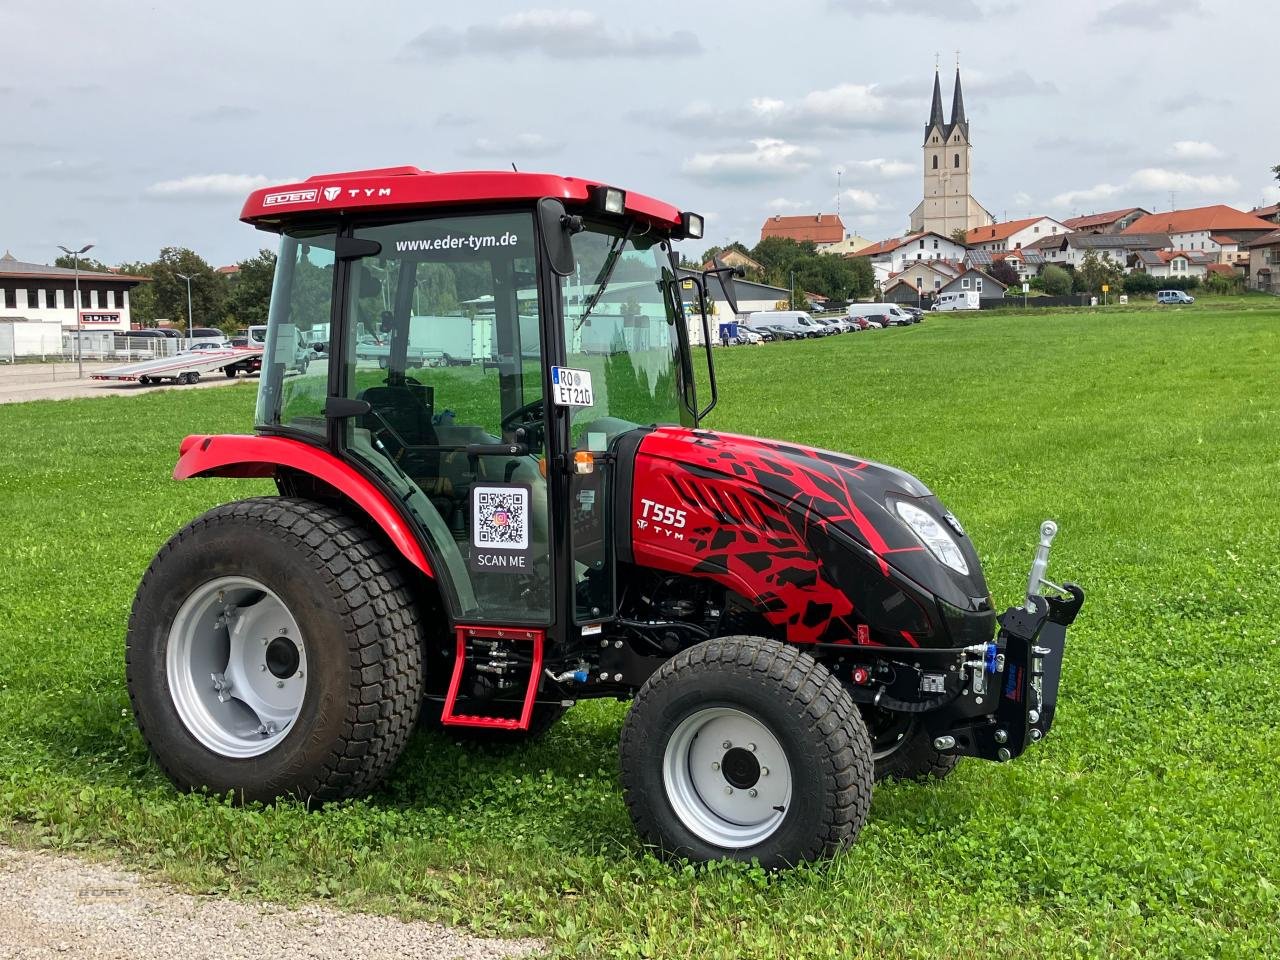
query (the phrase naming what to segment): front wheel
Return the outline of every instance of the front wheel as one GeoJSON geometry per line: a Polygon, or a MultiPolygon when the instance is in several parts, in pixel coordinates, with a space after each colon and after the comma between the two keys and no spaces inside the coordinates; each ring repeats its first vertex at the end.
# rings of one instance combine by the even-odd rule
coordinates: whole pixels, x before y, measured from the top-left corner
{"type": "Polygon", "coordinates": [[[422,648],[416,608],[395,557],[356,521],[333,508],[305,500],[260,497],[214,508],[181,530],[157,554],[137,591],[126,639],[126,674],[135,718],[156,762],[180,789],[205,789],[246,801],[265,801],[283,795],[326,800],[365,792],[377,784],[398,757],[416,721],[422,693],[422,648]]]}
{"type": "Polygon", "coordinates": [[[932,779],[942,780],[955,768],[959,758],[953,754],[941,753],[934,748],[931,738],[915,714],[896,713],[873,707],[866,707],[864,718],[872,743],[876,782],[895,780],[909,780],[923,782],[932,779]]]}
{"type": "Polygon", "coordinates": [[[624,795],[639,835],[669,857],[703,861],[717,859],[757,860],[770,869],[827,856],[857,837],[870,809],[873,779],[871,745],[860,714],[846,692],[825,667],[793,646],[755,636],[712,639],[680,653],[664,664],[642,687],[622,728],[620,754],[624,795]]]}

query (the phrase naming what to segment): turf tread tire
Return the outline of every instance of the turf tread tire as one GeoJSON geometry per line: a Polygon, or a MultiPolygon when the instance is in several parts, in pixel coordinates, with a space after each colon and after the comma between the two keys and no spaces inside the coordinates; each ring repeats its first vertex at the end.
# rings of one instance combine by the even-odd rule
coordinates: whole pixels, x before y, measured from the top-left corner
{"type": "MultiPolygon", "coordinates": [[[[759,860],[763,867],[775,868],[827,857],[856,840],[869,814],[874,780],[870,741],[862,716],[839,681],[813,657],[792,645],[753,636],[728,636],[702,642],[670,658],[642,686],[623,725],[620,740],[621,779],[626,803],[640,837],[668,858],[759,860]],[[772,703],[804,726],[821,775],[821,811],[811,827],[780,841],[787,824],[756,847],[737,850],[716,847],[688,832],[671,807],[662,784],[661,763],[666,737],[659,746],[652,741],[663,732],[669,737],[682,717],[661,714],[677,687],[691,683],[699,688],[713,679],[726,681],[727,696],[710,695],[704,705],[723,702],[733,706],[733,690],[758,693],[760,705],[772,703]]],[[[802,790],[806,785],[796,782],[792,790],[802,790]]]]}
{"type": "Polygon", "coordinates": [[[875,782],[910,781],[921,782],[944,779],[954,770],[959,760],[958,755],[942,753],[933,748],[929,733],[917,725],[893,752],[875,762],[875,782]]]}
{"type": "MultiPolygon", "coordinates": [[[[153,559],[140,584],[130,616],[126,646],[126,677],[135,719],[158,765],[180,789],[212,788],[219,793],[229,789],[240,801],[269,800],[288,793],[303,799],[332,800],[366,793],[378,784],[398,758],[416,724],[423,693],[422,644],[418,612],[397,557],[354,518],[333,507],[304,499],[266,497],[241,500],[211,509],[175,534],[153,559]],[[265,538],[259,543],[277,542],[297,559],[301,576],[314,576],[321,587],[320,598],[340,625],[347,650],[331,662],[347,665],[346,679],[332,678],[346,699],[329,726],[334,733],[324,743],[306,744],[289,769],[274,772],[213,754],[187,733],[172,706],[166,680],[157,691],[155,656],[163,657],[163,639],[157,652],[155,630],[164,624],[152,623],[153,594],[176,555],[189,565],[192,547],[227,529],[253,532],[265,538]],[[220,762],[226,767],[225,776],[200,777],[198,773],[220,762]],[[234,782],[237,774],[254,774],[247,784],[234,782]],[[148,703],[151,697],[168,703],[148,703]]],[[[312,678],[298,727],[312,698],[317,665],[307,638],[312,678]]],[[[271,758],[287,741],[253,761],[271,758]]]]}

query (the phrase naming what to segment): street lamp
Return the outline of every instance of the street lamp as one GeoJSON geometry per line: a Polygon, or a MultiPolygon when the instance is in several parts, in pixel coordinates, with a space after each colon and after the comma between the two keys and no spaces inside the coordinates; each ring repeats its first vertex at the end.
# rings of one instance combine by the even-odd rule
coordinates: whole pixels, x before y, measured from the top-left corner
{"type": "Polygon", "coordinates": [[[188,340],[192,339],[193,322],[192,313],[192,302],[191,287],[192,275],[175,274],[175,276],[186,281],[188,297],[188,310],[187,314],[188,320],[188,340]]]}
{"type": "Polygon", "coordinates": [[[76,314],[76,326],[77,332],[76,345],[78,379],[83,379],[82,346],[82,321],[78,277],[78,257],[93,248],[94,244],[90,243],[77,250],[72,250],[65,246],[59,245],[60,250],[73,257],[74,273],[74,306],[76,314]]]}

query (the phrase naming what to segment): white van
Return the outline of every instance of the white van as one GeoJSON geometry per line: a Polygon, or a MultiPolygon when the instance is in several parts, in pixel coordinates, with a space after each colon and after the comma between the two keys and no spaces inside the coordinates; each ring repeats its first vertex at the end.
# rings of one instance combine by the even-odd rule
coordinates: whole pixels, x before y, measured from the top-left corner
{"type": "Polygon", "coordinates": [[[747,325],[752,327],[775,326],[790,330],[803,337],[814,338],[837,332],[833,329],[817,322],[806,311],[760,311],[749,315],[747,325]]]}
{"type": "Polygon", "coordinates": [[[940,294],[932,306],[931,311],[979,310],[981,306],[979,293],[975,291],[961,291],[940,294]]]}
{"type": "Polygon", "coordinates": [[[848,305],[846,316],[851,317],[883,317],[884,321],[879,325],[884,326],[910,326],[914,321],[913,317],[897,304],[881,302],[882,303],[852,303],[848,305]]]}

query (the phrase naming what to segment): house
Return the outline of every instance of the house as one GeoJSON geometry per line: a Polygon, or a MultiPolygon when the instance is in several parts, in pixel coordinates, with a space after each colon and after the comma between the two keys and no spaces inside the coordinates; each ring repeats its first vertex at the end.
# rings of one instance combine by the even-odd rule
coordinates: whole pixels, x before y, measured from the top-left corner
{"type": "Polygon", "coordinates": [[[881,296],[887,302],[914,303],[920,300],[930,300],[965,272],[965,268],[957,262],[944,260],[908,261],[903,270],[892,275],[881,285],[881,296]]]}
{"type": "Polygon", "coordinates": [[[127,331],[131,327],[130,290],[151,278],[52,266],[21,262],[7,251],[0,258],[0,319],[43,321],[58,320],[64,329],[75,329],[78,324],[88,330],[127,331]],[[75,299],[78,279],[79,313],[75,299]]]}
{"type": "Polygon", "coordinates": [[[1070,269],[1078,267],[1090,250],[1103,260],[1113,260],[1119,263],[1127,270],[1132,268],[1136,251],[1172,249],[1168,234],[1099,234],[1074,232],[1044,238],[1026,247],[1026,251],[1037,251],[1043,256],[1045,263],[1058,265],[1070,269]]]}
{"type": "Polygon", "coordinates": [[[761,240],[771,237],[780,237],[794,240],[798,242],[811,242],[815,244],[841,243],[846,237],[845,226],[838,215],[820,213],[816,215],[783,216],[776,215],[766,220],[761,229],[761,240]]]}
{"type": "MultiPolygon", "coordinates": [[[[764,268],[762,264],[735,247],[731,247],[717,254],[721,265],[726,266],[737,267],[763,274],[764,268]]],[[[703,270],[712,269],[717,265],[709,260],[702,265],[703,270]]]]}
{"type": "Polygon", "coordinates": [[[1252,215],[1270,222],[1280,224],[1280,202],[1269,206],[1257,207],[1248,212],[1252,215]]]}
{"type": "Polygon", "coordinates": [[[1070,232],[1064,224],[1049,217],[1032,217],[984,226],[969,230],[966,235],[966,246],[990,252],[1020,249],[1045,237],[1070,232]]]}
{"type": "Polygon", "coordinates": [[[874,242],[857,234],[848,234],[838,242],[816,244],[817,253],[848,256],[855,254],[874,242]]]}
{"type": "Polygon", "coordinates": [[[1047,261],[1042,252],[1032,245],[1021,249],[993,253],[983,250],[969,250],[964,259],[965,265],[987,271],[996,263],[1003,262],[1013,269],[1021,281],[1026,281],[1038,274],[1047,261]]]}
{"type": "Polygon", "coordinates": [[[876,282],[884,286],[893,275],[905,270],[907,265],[916,262],[946,260],[958,262],[964,258],[966,248],[950,238],[935,232],[922,232],[880,241],[862,249],[854,256],[865,257],[870,261],[876,282]]]}
{"type": "Polygon", "coordinates": [[[1214,254],[1213,261],[1225,262],[1220,255],[1224,241],[1237,243],[1236,252],[1245,248],[1249,242],[1270,232],[1276,226],[1271,222],[1228,206],[1219,204],[1204,207],[1150,214],[1136,221],[1121,234],[1161,233],[1169,235],[1171,249],[1193,252],[1206,252],[1214,254]]]}
{"type": "Polygon", "coordinates": [[[1134,269],[1156,277],[1174,279],[1202,279],[1206,276],[1208,266],[1217,261],[1212,255],[1199,251],[1169,250],[1144,251],[1137,252],[1134,269]]]}
{"type": "Polygon", "coordinates": [[[1116,234],[1121,232],[1142,216],[1146,216],[1150,213],[1142,208],[1127,208],[1065,219],[1061,223],[1071,231],[1101,234],[1116,234]]]}
{"type": "Polygon", "coordinates": [[[976,291],[982,300],[1003,300],[1008,286],[976,267],[968,266],[961,275],[942,287],[939,293],[965,292],[976,291]]]}
{"type": "Polygon", "coordinates": [[[1249,265],[1250,286],[1254,289],[1271,293],[1280,294],[1280,228],[1269,233],[1249,243],[1250,260],[1249,265]]]}

